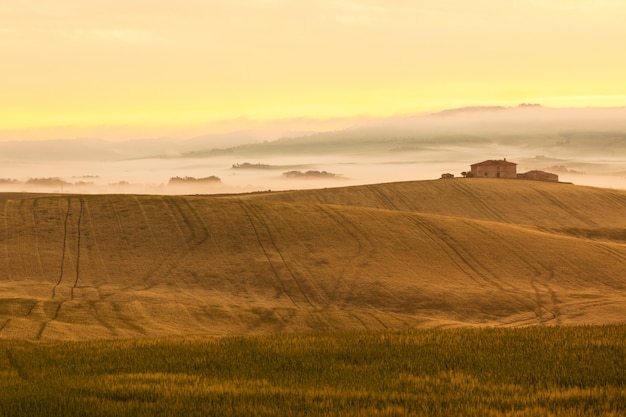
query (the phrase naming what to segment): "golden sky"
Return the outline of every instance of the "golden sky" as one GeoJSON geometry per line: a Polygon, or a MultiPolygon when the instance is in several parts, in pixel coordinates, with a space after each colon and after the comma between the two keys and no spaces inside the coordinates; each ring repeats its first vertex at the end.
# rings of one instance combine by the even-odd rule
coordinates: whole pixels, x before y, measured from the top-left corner
{"type": "Polygon", "coordinates": [[[182,127],[240,118],[263,120],[300,117],[327,118],[361,115],[378,116],[422,112],[469,105],[512,105],[533,101],[549,106],[626,106],[626,0],[175,0],[9,0],[0,2],[0,128],[4,136],[40,129],[62,134],[64,128],[92,129],[95,135],[103,126],[126,126],[137,130],[182,127]]]}

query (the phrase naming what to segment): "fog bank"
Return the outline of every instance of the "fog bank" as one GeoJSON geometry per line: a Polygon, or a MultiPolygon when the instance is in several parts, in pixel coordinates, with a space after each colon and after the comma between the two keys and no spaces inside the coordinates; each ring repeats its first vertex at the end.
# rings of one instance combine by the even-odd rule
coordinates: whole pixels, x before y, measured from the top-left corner
{"type": "Polygon", "coordinates": [[[153,139],[115,142],[95,139],[82,139],[47,141],[16,141],[0,142],[0,191],[83,193],[213,194],[328,187],[399,181],[435,179],[447,172],[459,177],[473,162],[503,158],[518,163],[518,172],[538,169],[558,174],[561,182],[626,189],[626,109],[548,109],[537,106],[521,106],[513,108],[496,107],[455,109],[431,115],[394,117],[378,121],[367,120],[350,128],[294,135],[267,140],[253,131],[239,131],[217,135],[205,135],[183,140],[153,139]],[[188,181],[171,184],[171,178],[187,178],[188,181]],[[205,181],[213,176],[218,180],[205,181]]]}

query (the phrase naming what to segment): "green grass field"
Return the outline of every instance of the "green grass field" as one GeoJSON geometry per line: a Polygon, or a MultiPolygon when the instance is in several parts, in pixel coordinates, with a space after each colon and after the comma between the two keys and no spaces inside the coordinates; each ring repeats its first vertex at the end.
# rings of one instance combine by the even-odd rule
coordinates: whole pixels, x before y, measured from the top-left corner
{"type": "Polygon", "coordinates": [[[0,341],[0,416],[413,416],[621,416],[626,410],[626,326],[566,327],[533,327],[526,328],[440,329],[434,330],[346,332],[214,338],[180,338],[77,342],[48,342],[0,341]]]}

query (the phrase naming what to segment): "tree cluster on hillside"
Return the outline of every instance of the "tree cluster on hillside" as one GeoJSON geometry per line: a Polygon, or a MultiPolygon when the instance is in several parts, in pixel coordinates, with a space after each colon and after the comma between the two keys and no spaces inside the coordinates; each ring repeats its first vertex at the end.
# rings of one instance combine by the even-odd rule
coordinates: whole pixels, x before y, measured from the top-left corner
{"type": "MultiPolygon", "coordinates": [[[[94,185],[94,181],[85,181],[81,180],[74,182],[70,182],[63,179],[59,177],[47,177],[43,178],[30,178],[25,182],[20,180],[8,178],[0,178],[0,185],[22,185],[42,187],[55,187],[78,186],[89,186],[94,185]]],[[[96,177],[87,177],[80,177],[83,178],[98,178],[96,177]]]]}
{"type": "Polygon", "coordinates": [[[178,176],[170,178],[168,185],[179,185],[202,184],[211,184],[220,183],[221,179],[216,176],[212,176],[201,178],[189,177],[191,176],[179,177],[178,176]]]}
{"type": "Polygon", "coordinates": [[[0,178],[0,184],[19,184],[22,183],[18,180],[13,179],[9,178],[0,178]]]}
{"type": "Polygon", "coordinates": [[[300,171],[291,171],[283,172],[283,176],[290,178],[331,178],[335,176],[332,172],[320,171],[314,171],[309,171],[304,172],[300,171]]]}
{"type": "Polygon", "coordinates": [[[26,181],[26,185],[42,186],[53,187],[58,187],[66,185],[72,185],[67,181],[58,177],[51,177],[49,178],[31,178],[26,181]]]}
{"type": "Polygon", "coordinates": [[[269,169],[272,167],[270,166],[271,165],[258,163],[254,164],[246,162],[241,164],[237,163],[232,165],[233,170],[234,169],[269,169]]]}

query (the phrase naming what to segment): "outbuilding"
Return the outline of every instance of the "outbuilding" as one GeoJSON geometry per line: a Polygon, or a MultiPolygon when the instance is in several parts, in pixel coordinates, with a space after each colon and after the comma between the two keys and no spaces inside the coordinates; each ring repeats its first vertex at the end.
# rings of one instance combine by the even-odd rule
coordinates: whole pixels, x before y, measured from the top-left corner
{"type": "Polygon", "coordinates": [[[524,173],[517,174],[517,178],[522,179],[526,179],[543,181],[558,182],[558,175],[551,173],[543,171],[537,170],[532,170],[524,173]]]}

